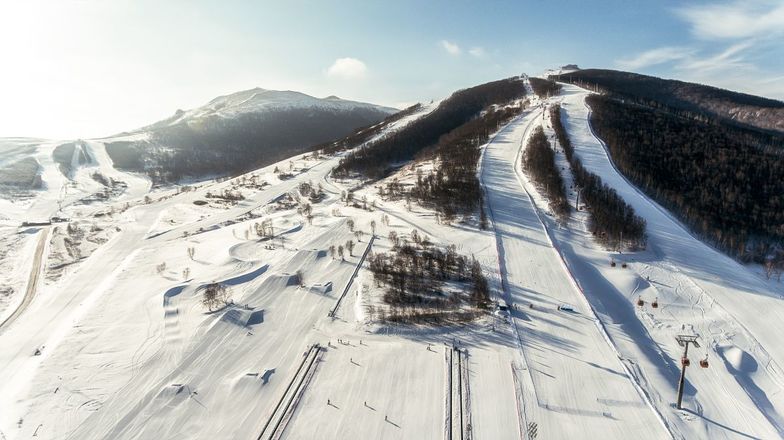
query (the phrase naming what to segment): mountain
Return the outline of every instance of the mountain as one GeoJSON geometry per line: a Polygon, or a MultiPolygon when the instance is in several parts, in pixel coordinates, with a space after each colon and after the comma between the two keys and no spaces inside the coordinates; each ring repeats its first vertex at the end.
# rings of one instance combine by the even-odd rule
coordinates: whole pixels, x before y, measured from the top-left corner
{"type": "Polygon", "coordinates": [[[207,176],[236,174],[260,167],[286,157],[308,151],[311,146],[345,136],[357,128],[373,124],[398,111],[397,109],[332,97],[318,98],[294,91],[279,91],[255,88],[215,98],[202,107],[186,111],[178,110],[173,116],[145,127],[104,140],[107,152],[117,168],[127,171],[143,172],[149,175],[156,184],[178,181],[186,177],[198,179],[207,176]]]}
{"type": "Polygon", "coordinates": [[[784,102],[699,84],[660,78],[635,73],[602,69],[587,69],[550,75],[551,79],[586,86],[638,101],[643,104],[669,107],[678,110],[702,114],[759,129],[784,133],[784,102]]]}

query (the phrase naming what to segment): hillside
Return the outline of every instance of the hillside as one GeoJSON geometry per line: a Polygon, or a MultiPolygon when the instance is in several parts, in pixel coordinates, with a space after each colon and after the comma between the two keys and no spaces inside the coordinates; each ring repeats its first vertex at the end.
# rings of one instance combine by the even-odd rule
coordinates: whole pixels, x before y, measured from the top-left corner
{"type": "Polygon", "coordinates": [[[171,117],[135,131],[102,140],[116,167],[125,171],[143,172],[150,176],[155,184],[174,182],[187,178],[198,180],[210,176],[239,174],[299,153],[308,152],[312,146],[345,136],[357,128],[373,124],[399,111],[396,109],[342,99],[332,96],[322,99],[292,91],[278,91],[255,88],[216,98],[201,107],[187,111],[179,110],[171,117]]]}
{"type": "Polygon", "coordinates": [[[756,128],[784,133],[784,102],[704,85],[620,71],[600,69],[585,69],[561,74],[551,75],[551,79],[580,85],[591,89],[604,91],[620,96],[631,98],[643,104],[669,107],[673,109],[702,114],[756,128]]]}
{"type": "Polygon", "coordinates": [[[623,173],[651,197],[669,209],[705,239],[731,255],[761,263],[770,258],[784,259],[780,254],[784,241],[784,178],[784,136],[764,136],[754,131],[731,124],[712,124],[633,104],[602,95],[593,95],[587,101],[592,110],[591,121],[597,135],[605,141],[614,162],[623,173]]]}

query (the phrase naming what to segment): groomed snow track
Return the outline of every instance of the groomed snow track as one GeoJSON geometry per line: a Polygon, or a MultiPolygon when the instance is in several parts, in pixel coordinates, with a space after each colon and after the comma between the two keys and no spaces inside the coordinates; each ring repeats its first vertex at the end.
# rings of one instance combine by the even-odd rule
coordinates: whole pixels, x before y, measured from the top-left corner
{"type": "Polygon", "coordinates": [[[642,437],[659,438],[672,436],[661,423],[661,418],[646,401],[645,396],[623,366],[613,346],[561,260],[537,211],[516,172],[520,151],[529,131],[541,117],[539,112],[529,110],[501,130],[486,146],[480,162],[480,175],[496,234],[502,290],[510,304],[536,304],[528,311],[513,312],[512,324],[517,330],[524,373],[521,381],[526,431],[535,425],[540,436],[564,438],[583,435],[587,432],[602,432],[608,438],[626,438],[633,433],[648,432],[642,437]],[[578,302],[575,313],[554,312],[555,306],[563,302],[578,302]],[[626,408],[611,408],[601,402],[613,400],[629,402],[626,408]],[[660,426],[661,432],[652,432],[653,426],[660,426]],[[587,388],[593,388],[598,391],[592,394],[587,388]],[[594,386],[586,387],[592,381],[594,386]]]}

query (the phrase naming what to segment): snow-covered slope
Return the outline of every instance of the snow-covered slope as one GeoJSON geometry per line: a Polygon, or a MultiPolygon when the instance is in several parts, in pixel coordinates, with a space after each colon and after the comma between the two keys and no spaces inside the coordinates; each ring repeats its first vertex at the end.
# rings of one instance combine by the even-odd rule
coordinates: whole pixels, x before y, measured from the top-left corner
{"type": "Polygon", "coordinates": [[[255,88],[218,97],[203,106],[187,111],[178,110],[174,116],[142,129],[141,131],[173,125],[184,122],[193,123],[200,119],[212,117],[230,118],[245,114],[284,110],[317,110],[338,111],[371,110],[389,114],[396,113],[398,109],[367,103],[341,99],[335,96],[331,96],[321,99],[300,92],[269,90],[261,88],[255,88]]]}
{"type": "Polygon", "coordinates": [[[293,91],[279,91],[256,88],[215,98],[204,106],[187,111],[179,110],[171,117],[140,129],[101,140],[108,146],[106,150],[117,166],[125,170],[149,174],[156,185],[181,182],[185,179],[195,180],[222,175],[237,175],[299,153],[308,152],[313,146],[344,137],[356,129],[377,123],[400,110],[371,104],[339,99],[333,96],[321,99],[293,91]]]}
{"type": "MultiPolygon", "coordinates": [[[[43,229],[68,236],[72,243],[88,240],[93,229],[116,228],[112,237],[58,278],[49,280],[47,268],[26,310],[11,322],[0,322],[0,369],[5,378],[0,385],[0,438],[24,438],[33,435],[43,438],[254,438],[292,376],[304,350],[315,341],[326,345],[329,338],[313,330],[314,324],[323,321],[358,262],[358,256],[346,256],[345,260],[328,257],[327,246],[354,237],[343,216],[331,213],[339,201],[339,191],[328,187],[324,201],[314,204],[313,224],[307,223],[293,207],[278,202],[304,183],[331,185],[324,179],[341,156],[310,158],[296,156],[228,181],[208,181],[181,192],[177,188],[152,192],[149,200],[97,201],[89,208],[67,205],[62,212],[82,225],[74,235],[62,225],[43,229]],[[215,280],[230,286],[236,304],[209,314],[199,303],[202,287],[215,280]],[[276,230],[274,242],[257,238],[254,225],[269,219],[276,230]],[[245,198],[234,202],[213,196],[236,190],[245,198]],[[210,408],[214,417],[204,417],[204,408],[210,408]],[[272,172],[277,168],[287,171],[288,175],[272,172]]],[[[15,244],[21,250],[8,256],[17,263],[30,259],[37,239],[32,238],[15,244]]],[[[396,130],[433,109],[427,105],[417,113],[397,121],[387,130],[396,130]]],[[[52,256],[46,251],[42,257],[32,257],[34,267],[48,267],[52,256]]],[[[100,165],[102,154],[95,142],[85,144],[100,165]]],[[[33,238],[42,233],[34,228],[22,228],[33,238]]],[[[356,221],[367,229],[366,217],[356,221]]],[[[32,269],[20,264],[20,271],[32,269]]]]}

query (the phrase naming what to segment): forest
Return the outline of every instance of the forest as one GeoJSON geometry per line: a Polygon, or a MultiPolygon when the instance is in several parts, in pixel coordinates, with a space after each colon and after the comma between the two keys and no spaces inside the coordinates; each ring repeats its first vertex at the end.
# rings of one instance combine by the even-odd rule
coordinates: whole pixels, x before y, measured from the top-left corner
{"type": "Polygon", "coordinates": [[[366,127],[384,119],[387,115],[380,111],[357,109],[342,111],[313,110],[305,112],[295,109],[283,109],[272,112],[244,114],[233,118],[212,117],[201,121],[197,124],[181,123],[156,127],[151,132],[149,141],[118,141],[106,143],[106,149],[115,166],[121,169],[147,173],[156,185],[179,181],[185,177],[228,176],[238,175],[297,154],[309,152],[325,140],[343,137],[357,126],[366,127]]]}
{"type": "Polygon", "coordinates": [[[784,150],[778,146],[764,146],[757,132],[733,126],[702,123],[657,110],[598,95],[587,98],[592,111],[591,122],[598,135],[606,142],[616,166],[633,182],[658,202],[676,214],[682,221],[719,248],[745,261],[752,260],[762,262],[774,250],[780,248],[784,235],[784,150]]]}
{"type": "Polygon", "coordinates": [[[446,319],[461,319],[474,316],[479,311],[487,308],[490,303],[489,286],[478,261],[458,254],[454,245],[449,246],[444,249],[434,245],[415,230],[411,233],[412,244],[390,232],[390,237],[393,243],[393,247],[390,253],[376,253],[368,256],[369,268],[373,275],[376,285],[385,287],[384,301],[391,309],[389,314],[385,314],[386,320],[392,321],[421,322],[442,322],[446,319]],[[470,305],[472,309],[466,316],[463,305],[470,305]]]}
{"type": "Polygon", "coordinates": [[[751,127],[769,132],[784,133],[784,102],[708,86],[627,72],[599,69],[588,69],[559,75],[550,78],[579,85],[584,87],[643,105],[666,110],[671,113],[702,121],[751,127]]]}
{"type": "Polygon", "coordinates": [[[545,98],[556,95],[560,90],[561,86],[555,82],[551,80],[534,77],[529,77],[529,82],[535,94],[541,98],[545,98]]]}
{"type": "Polygon", "coordinates": [[[480,146],[488,141],[491,134],[521,111],[522,107],[505,107],[501,109],[487,111],[483,115],[468,122],[440,137],[437,144],[420,155],[419,159],[432,158],[436,160],[437,168],[426,175],[418,174],[416,183],[408,195],[422,204],[436,209],[446,223],[451,223],[457,215],[471,216],[480,208],[480,227],[485,228],[487,222],[480,183],[476,174],[477,165],[480,155],[480,146]]]}
{"type": "Polygon", "coordinates": [[[381,178],[389,172],[394,165],[413,159],[415,155],[428,147],[435,145],[441,136],[457,128],[479,115],[481,111],[494,104],[503,104],[525,96],[525,89],[521,80],[516,77],[488,83],[456,92],[440,104],[435,110],[410,124],[403,129],[391,134],[347,155],[333,171],[335,177],[346,177],[352,174],[359,174],[371,179],[381,178]]]}
{"type": "Polygon", "coordinates": [[[589,213],[589,227],[598,241],[614,249],[626,247],[634,248],[644,248],[646,244],[646,221],[636,214],[634,209],[627,203],[623,199],[614,189],[603,183],[600,177],[584,168],[581,161],[574,153],[573,147],[560,118],[561,113],[560,105],[551,107],[551,118],[556,137],[563,150],[570,164],[579,195],[588,207],[589,213]]]}
{"type": "Polygon", "coordinates": [[[367,142],[371,139],[376,136],[388,126],[393,123],[420,110],[423,105],[418,103],[388,117],[381,122],[359,128],[347,136],[340,139],[330,141],[314,146],[312,150],[319,150],[326,154],[331,154],[348,149],[355,148],[367,142]]]}
{"type": "Polygon", "coordinates": [[[559,220],[563,222],[568,219],[570,208],[563,179],[556,165],[554,152],[541,126],[538,126],[528,141],[523,159],[522,167],[544,193],[548,200],[551,209],[559,220]]]}

